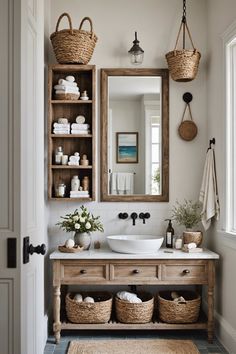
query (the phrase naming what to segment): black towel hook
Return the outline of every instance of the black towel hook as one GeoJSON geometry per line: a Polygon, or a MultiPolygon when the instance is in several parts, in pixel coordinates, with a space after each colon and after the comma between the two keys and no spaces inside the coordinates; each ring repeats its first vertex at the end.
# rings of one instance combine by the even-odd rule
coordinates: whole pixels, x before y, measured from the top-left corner
{"type": "Polygon", "coordinates": [[[211,147],[212,144],[215,145],[216,140],[217,139],[213,138],[209,140],[209,145],[208,150],[212,148],[211,147]]]}

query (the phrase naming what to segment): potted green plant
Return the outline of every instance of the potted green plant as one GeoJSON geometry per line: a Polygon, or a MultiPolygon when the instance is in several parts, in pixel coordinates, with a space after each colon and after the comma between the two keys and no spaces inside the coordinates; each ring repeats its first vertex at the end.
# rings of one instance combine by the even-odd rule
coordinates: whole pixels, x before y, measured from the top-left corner
{"type": "Polygon", "coordinates": [[[61,226],[59,227],[67,232],[75,232],[74,237],[75,244],[79,246],[84,248],[84,250],[88,250],[90,248],[91,240],[91,232],[98,231],[102,232],[104,231],[102,223],[99,220],[99,216],[96,217],[88,211],[88,209],[82,205],[80,208],[82,210],[80,211],[77,209],[72,213],[61,216],[62,221],[59,221],[56,225],[61,226]]]}
{"type": "Polygon", "coordinates": [[[176,221],[176,223],[180,225],[185,225],[186,229],[183,233],[183,243],[187,243],[193,242],[196,243],[198,247],[202,242],[202,237],[203,239],[202,232],[200,231],[194,231],[193,228],[198,225],[201,220],[201,210],[202,206],[200,202],[196,201],[196,202],[191,201],[193,200],[183,200],[185,201],[181,204],[180,202],[176,201],[176,205],[172,207],[172,219],[176,221]]]}

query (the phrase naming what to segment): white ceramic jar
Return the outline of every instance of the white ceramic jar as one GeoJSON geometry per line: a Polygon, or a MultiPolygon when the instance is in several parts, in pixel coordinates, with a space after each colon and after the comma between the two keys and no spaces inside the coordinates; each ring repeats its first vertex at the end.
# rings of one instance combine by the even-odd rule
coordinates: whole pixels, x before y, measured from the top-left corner
{"type": "Polygon", "coordinates": [[[78,176],[76,174],[71,180],[71,191],[78,191],[80,186],[80,181],[78,176]]]}

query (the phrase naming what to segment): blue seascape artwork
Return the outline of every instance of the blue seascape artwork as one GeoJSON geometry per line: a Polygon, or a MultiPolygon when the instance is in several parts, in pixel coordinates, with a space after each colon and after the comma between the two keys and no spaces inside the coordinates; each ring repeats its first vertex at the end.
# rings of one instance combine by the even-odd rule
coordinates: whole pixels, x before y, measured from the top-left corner
{"type": "Polygon", "coordinates": [[[118,162],[129,163],[131,162],[136,163],[138,159],[138,154],[137,137],[137,133],[128,133],[130,134],[124,133],[118,133],[118,162]]]}
{"type": "Polygon", "coordinates": [[[119,146],[119,160],[127,160],[131,161],[131,160],[135,161],[137,157],[137,147],[135,146],[119,146]]]}

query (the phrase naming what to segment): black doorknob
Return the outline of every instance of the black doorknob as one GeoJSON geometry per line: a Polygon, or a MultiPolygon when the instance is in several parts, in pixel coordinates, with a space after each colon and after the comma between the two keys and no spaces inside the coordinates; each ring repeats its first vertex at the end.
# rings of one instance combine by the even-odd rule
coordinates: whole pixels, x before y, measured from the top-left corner
{"type": "Polygon", "coordinates": [[[42,254],[40,255],[45,255],[46,251],[46,245],[44,244],[39,245],[35,247],[31,244],[29,246],[28,253],[32,255],[33,253],[42,254]]]}

